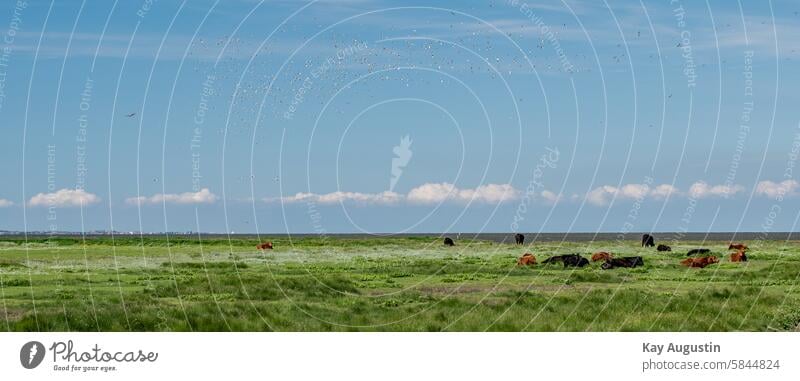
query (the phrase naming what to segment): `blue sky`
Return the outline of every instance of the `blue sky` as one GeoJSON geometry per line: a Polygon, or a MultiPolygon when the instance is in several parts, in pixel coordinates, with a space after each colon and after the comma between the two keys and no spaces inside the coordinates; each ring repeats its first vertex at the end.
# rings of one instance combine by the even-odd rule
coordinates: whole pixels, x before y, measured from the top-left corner
{"type": "Polygon", "coordinates": [[[800,143],[799,70],[800,6],[788,1],[641,2],[637,1],[264,1],[34,1],[5,3],[1,9],[0,110],[0,168],[7,179],[0,186],[0,230],[70,230],[254,232],[336,232],[543,231],[795,231],[800,190],[793,168],[800,143]]]}

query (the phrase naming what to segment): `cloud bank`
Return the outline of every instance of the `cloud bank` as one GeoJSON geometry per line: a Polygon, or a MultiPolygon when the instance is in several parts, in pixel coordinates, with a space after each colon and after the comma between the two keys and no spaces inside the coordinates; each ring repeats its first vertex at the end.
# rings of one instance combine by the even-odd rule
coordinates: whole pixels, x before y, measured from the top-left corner
{"type": "Polygon", "coordinates": [[[264,201],[272,203],[277,202],[289,203],[306,202],[313,202],[323,204],[331,204],[349,202],[359,204],[393,205],[405,202],[411,204],[426,205],[446,202],[465,203],[472,202],[490,204],[498,204],[519,198],[520,192],[508,184],[492,184],[482,185],[475,188],[458,188],[454,185],[449,183],[427,183],[415,188],[404,194],[388,191],[377,193],[344,192],[340,191],[325,194],[305,193],[300,193],[290,196],[265,198],[264,201]]]}
{"type": "MultiPolygon", "coordinates": [[[[450,202],[464,204],[470,202],[484,204],[498,204],[521,199],[525,193],[509,184],[492,184],[482,185],[475,188],[458,188],[452,183],[427,183],[412,189],[406,195],[389,191],[378,193],[345,192],[339,191],[325,194],[299,193],[291,196],[266,198],[262,201],[273,203],[278,202],[287,203],[312,202],[323,204],[331,204],[348,202],[365,205],[393,205],[404,203],[415,205],[427,205],[450,202]]],[[[670,184],[653,185],[632,183],[618,186],[604,185],[595,188],[583,195],[577,194],[567,196],[548,190],[537,191],[533,197],[545,204],[554,204],[563,200],[578,201],[583,199],[592,206],[606,206],[613,200],[663,200],[669,197],[689,197],[697,199],[729,198],[747,190],[743,185],[712,185],[700,180],[690,185],[685,192],[670,184]]],[[[791,179],[778,183],[767,181],[760,181],[756,187],[756,195],[771,197],[800,195],[800,183],[791,179]]]]}
{"type": "Polygon", "coordinates": [[[697,181],[690,186],[687,192],[683,192],[673,185],[667,184],[663,184],[652,186],[645,184],[628,184],[618,187],[606,185],[598,187],[587,193],[586,200],[591,204],[598,206],[608,205],[613,198],[619,199],[640,200],[649,199],[662,200],[668,197],[679,196],[691,197],[696,199],[717,198],[728,198],[746,190],[742,185],[711,185],[703,181],[697,181]]]}

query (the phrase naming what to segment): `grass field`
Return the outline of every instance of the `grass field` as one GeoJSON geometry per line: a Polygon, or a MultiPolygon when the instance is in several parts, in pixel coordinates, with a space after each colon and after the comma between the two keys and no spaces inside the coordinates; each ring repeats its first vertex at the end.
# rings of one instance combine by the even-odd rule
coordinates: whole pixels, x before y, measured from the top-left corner
{"type": "Polygon", "coordinates": [[[457,247],[445,248],[437,237],[371,238],[334,238],[271,239],[277,248],[264,253],[255,250],[256,240],[188,238],[140,237],[93,237],[83,241],[79,238],[0,239],[0,330],[33,331],[485,331],[792,331],[800,329],[800,241],[751,242],[750,262],[739,264],[727,261],[727,242],[707,242],[703,245],[723,257],[721,263],[702,269],[688,269],[677,264],[688,249],[701,246],[698,242],[672,243],[674,252],[665,254],[639,247],[639,242],[542,242],[526,248],[486,241],[459,241],[457,247]],[[618,256],[644,255],[644,268],[601,270],[598,262],[582,269],[565,269],[560,265],[541,265],[519,269],[514,262],[527,248],[541,261],[552,254],[608,250],[618,256]]]}

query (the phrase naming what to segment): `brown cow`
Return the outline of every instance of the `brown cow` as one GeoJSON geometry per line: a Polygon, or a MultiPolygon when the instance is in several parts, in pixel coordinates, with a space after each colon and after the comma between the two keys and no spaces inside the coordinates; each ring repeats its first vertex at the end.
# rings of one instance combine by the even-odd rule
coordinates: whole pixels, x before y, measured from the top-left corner
{"type": "Polygon", "coordinates": [[[538,264],[534,255],[530,253],[526,253],[521,257],[519,258],[517,264],[518,266],[529,265],[533,265],[538,264]]]}
{"type": "Polygon", "coordinates": [[[613,255],[607,252],[597,252],[592,255],[591,259],[593,262],[600,261],[606,261],[610,260],[613,256],[613,255]]]}
{"type": "Polygon", "coordinates": [[[743,251],[738,251],[730,254],[730,261],[733,262],[746,262],[748,259],[745,252],[743,251]]]}
{"type": "Polygon", "coordinates": [[[273,249],[273,245],[272,242],[265,242],[258,245],[257,244],[257,249],[260,250],[269,250],[273,249]]]}
{"type": "Polygon", "coordinates": [[[733,250],[734,249],[743,252],[748,250],[748,246],[744,244],[739,243],[735,244],[731,243],[729,246],[729,250],[733,250]]]}
{"type": "Polygon", "coordinates": [[[698,268],[703,268],[711,264],[720,262],[716,256],[705,256],[707,257],[693,258],[687,258],[681,261],[680,263],[685,266],[689,267],[698,268]]]}

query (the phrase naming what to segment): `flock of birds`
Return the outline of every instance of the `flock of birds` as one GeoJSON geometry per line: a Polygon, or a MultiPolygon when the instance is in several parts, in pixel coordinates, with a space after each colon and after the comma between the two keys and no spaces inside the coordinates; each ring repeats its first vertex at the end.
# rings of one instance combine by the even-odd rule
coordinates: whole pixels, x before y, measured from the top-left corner
{"type": "MultiPolygon", "coordinates": [[[[459,12],[441,13],[426,10],[422,17],[415,17],[408,23],[408,17],[386,17],[376,33],[368,30],[355,34],[346,29],[347,23],[323,33],[313,39],[296,37],[323,30],[330,25],[313,14],[306,15],[308,24],[290,23],[280,29],[270,41],[263,41],[263,35],[218,36],[210,39],[201,37],[192,40],[187,55],[195,61],[194,71],[201,76],[212,74],[216,77],[214,91],[216,100],[210,104],[209,114],[218,112],[228,124],[217,127],[217,134],[241,138],[230,145],[253,144],[256,153],[262,145],[273,144],[281,128],[291,124],[283,115],[309,77],[314,78],[310,89],[302,95],[301,114],[316,116],[324,105],[347,84],[354,81],[340,101],[334,102],[326,109],[335,117],[344,117],[363,106],[384,99],[388,92],[411,87],[421,94],[429,94],[429,89],[447,87],[460,88],[456,82],[443,75],[426,75],[431,69],[469,82],[473,79],[515,77],[510,86],[528,88],[531,73],[564,74],[563,59],[571,63],[571,73],[627,70],[629,65],[651,65],[661,61],[668,67],[681,57],[681,42],[666,40],[674,37],[654,35],[651,30],[627,29],[624,35],[588,31],[588,38],[578,31],[579,26],[560,22],[549,26],[552,36],[542,32],[541,26],[521,16],[517,22],[497,26],[499,31],[459,12]],[[337,52],[363,41],[368,47],[338,61],[328,70],[317,70],[331,57],[336,58],[337,52]],[[567,49],[560,55],[554,50],[553,41],[585,46],[567,49]],[[587,54],[589,43],[600,45],[598,58],[587,54]],[[630,45],[634,44],[640,57],[629,57],[630,45]],[[401,68],[428,69],[424,70],[398,70],[401,68]],[[289,56],[297,48],[297,55],[289,56]]],[[[737,25],[720,24],[718,30],[725,33],[737,33],[737,25]]],[[[520,92],[513,97],[519,102],[532,103],[533,96],[522,97],[520,92]]],[[[254,176],[233,176],[241,183],[252,181],[254,176]]],[[[377,15],[354,19],[352,23],[369,22],[377,15]]],[[[479,14],[479,9],[466,9],[466,14],[479,14]]],[[[142,117],[131,111],[125,118],[142,117]]],[[[672,99],[671,88],[665,94],[667,99],[672,99]]],[[[271,182],[280,183],[276,175],[271,182]]],[[[657,123],[644,123],[651,128],[657,123]]],[[[153,177],[154,184],[160,181],[158,177],[153,177]]]]}

